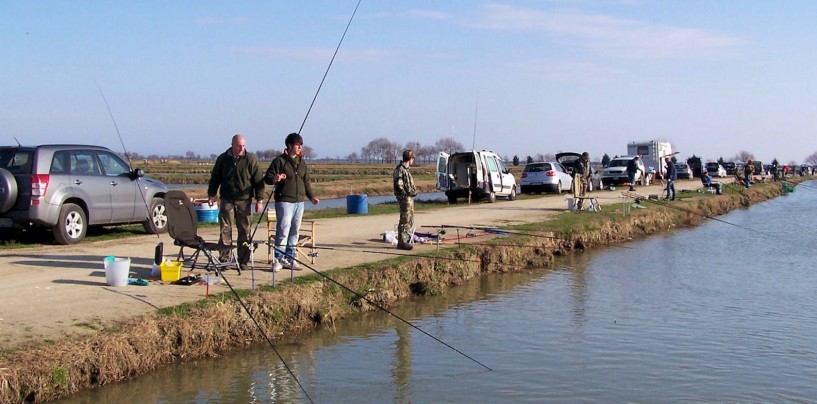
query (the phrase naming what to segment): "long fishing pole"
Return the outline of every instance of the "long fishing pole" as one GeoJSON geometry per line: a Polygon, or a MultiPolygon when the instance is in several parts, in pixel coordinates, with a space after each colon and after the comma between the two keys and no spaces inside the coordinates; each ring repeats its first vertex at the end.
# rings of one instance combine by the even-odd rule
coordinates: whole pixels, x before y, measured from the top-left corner
{"type": "MultiPolygon", "coordinates": [[[[297,133],[300,134],[302,131],[319,94],[342,44],[360,5],[363,0],[358,0],[355,8],[338,43],[331,59],[326,69],[312,100],[299,129],[297,133]]],[[[253,231],[249,238],[251,246],[263,216],[264,215],[260,215],[253,231]]],[[[273,185],[271,189],[266,203],[264,206],[268,207],[277,185],[273,185]]]]}
{"type": "MultiPolygon", "coordinates": [[[[537,237],[555,240],[558,241],[572,241],[572,240],[556,236],[550,236],[546,235],[502,229],[488,227],[472,226],[463,226],[443,224],[439,225],[432,225],[422,226],[420,227],[437,228],[471,229],[500,235],[504,234],[518,235],[532,237],[537,237]]],[[[615,247],[628,248],[630,247],[611,245],[615,247]]]]}
{"type": "Polygon", "coordinates": [[[743,226],[712,216],[693,211],[664,202],[650,199],[630,191],[621,193],[626,197],[635,199],[637,203],[643,201],[645,201],[656,205],[673,209],[686,213],[699,216],[708,219],[753,232],[763,235],[774,237],[765,233],[743,226]]]}
{"type": "Polygon", "coordinates": [[[314,402],[296,376],[265,331],[237,292],[223,273],[215,263],[215,258],[210,250],[205,248],[203,239],[200,239],[199,249],[204,252],[207,257],[209,265],[211,265],[224,281],[232,293],[254,324],[265,340],[275,353],[301,390],[310,402],[314,404],[314,402]]]}
{"type": "Polygon", "coordinates": [[[492,371],[492,369],[481,362],[466,354],[417,326],[400,316],[352,289],[313,267],[305,262],[295,258],[294,260],[315,273],[353,294],[357,297],[385,312],[429,337],[454,351],[490,371],[492,371]]]}
{"type": "MultiPolygon", "coordinates": [[[[117,134],[125,156],[128,162],[128,166],[133,170],[133,165],[130,158],[130,154],[127,150],[115,119],[107,99],[99,85],[97,85],[98,90],[104,102],[117,134]]],[[[154,223],[151,210],[148,204],[140,183],[140,178],[135,175],[135,180],[145,207],[147,215],[147,221],[149,225],[158,238],[161,238],[159,232],[155,223],[154,223]]]]}

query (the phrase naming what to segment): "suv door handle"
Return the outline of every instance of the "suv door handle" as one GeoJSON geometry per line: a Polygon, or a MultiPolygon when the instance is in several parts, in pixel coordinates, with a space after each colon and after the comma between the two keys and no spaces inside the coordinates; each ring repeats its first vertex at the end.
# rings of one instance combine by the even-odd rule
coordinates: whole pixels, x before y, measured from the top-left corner
{"type": "Polygon", "coordinates": [[[78,179],[76,179],[75,181],[74,179],[74,184],[79,185],[83,184],[82,183],[82,181],[78,179]]]}
{"type": "Polygon", "coordinates": [[[110,184],[110,185],[115,186],[119,184],[115,181],[111,181],[110,184]]]}

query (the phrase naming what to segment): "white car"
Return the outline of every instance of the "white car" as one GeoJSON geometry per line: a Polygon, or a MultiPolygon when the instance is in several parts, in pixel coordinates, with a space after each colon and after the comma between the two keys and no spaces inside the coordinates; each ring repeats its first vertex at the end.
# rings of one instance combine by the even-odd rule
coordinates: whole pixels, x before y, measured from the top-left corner
{"type": "Polygon", "coordinates": [[[520,186],[521,192],[526,194],[535,193],[539,194],[543,192],[561,193],[572,189],[573,178],[569,172],[563,165],[558,162],[536,162],[526,164],[521,175],[520,186]]]}
{"type": "Polygon", "coordinates": [[[720,177],[722,178],[727,176],[727,172],[725,168],[720,164],[716,162],[710,162],[706,164],[706,169],[711,177],[720,177]]]}
{"type": "MultiPolygon", "coordinates": [[[[626,171],[629,161],[633,160],[635,156],[621,156],[612,159],[604,170],[601,177],[602,187],[606,187],[610,185],[616,185],[630,182],[626,171]]],[[[639,169],[636,173],[635,182],[642,186],[648,186],[649,182],[645,174],[646,174],[645,168],[642,161],[638,158],[637,163],[639,169]]]]}

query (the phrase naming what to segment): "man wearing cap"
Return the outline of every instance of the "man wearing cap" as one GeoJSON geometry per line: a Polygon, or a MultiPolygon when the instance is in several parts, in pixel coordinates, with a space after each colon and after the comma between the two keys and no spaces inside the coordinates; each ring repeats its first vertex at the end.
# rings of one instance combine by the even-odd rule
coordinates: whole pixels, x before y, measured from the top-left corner
{"type": "Polygon", "coordinates": [[[411,236],[410,231],[414,224],[413,218],[414,208],[413,198],[417,194],[415,185],[409,169],[415,158],[415,153],[411,150],[404,150],[402,157],[402,162],[398,164],[393,173],[393,183],[394,193],[399,204],[400,210],[400,215],[398,227],[398,243],[397,248],[403,250],[411,250],[413,247],[410,243],[411,236]]]}

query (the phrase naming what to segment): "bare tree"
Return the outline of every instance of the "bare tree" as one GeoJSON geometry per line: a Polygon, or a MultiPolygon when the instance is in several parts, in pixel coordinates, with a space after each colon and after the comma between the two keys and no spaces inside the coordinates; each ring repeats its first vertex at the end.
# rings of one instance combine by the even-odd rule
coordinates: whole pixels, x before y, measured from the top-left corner
{"type": "Polygon", "coordinates": [[[361,154],[365,157],[371,159],[378,159],[383,162],[394,162],[397,150],[402,148],[402,146],[392,142],[384,137],[371,140],[366,146],[361,149],[361,154]]]}
{"type": "Polygon", "coordinates": [[[732,158],[732,161],[738,161],[745,162],[749,160],[750,158],[754,160],[754,155],[746,151],[742,150],[732,158]]]}
{"type": "Polygon", "coordinates": [[[449,137],[447,138],[439,139],[435,144],[436,148],[440,151],[449,153],[453,153],[459,151],[465,150],[464,146],[453,138],[449,137]]]}
{"type": "Polygon", "coordinates": [[[317,156],[313,148],[307,145],[302,145],[302,148],[301,148],[303,155],[305,159],[310,160],[316,158],[317,156]]]}
{"type": "Polygon", "coordinates": [[[435,146],[423,146],[416,155],[421,160],[428,162],[436,161],[437,156],[439,152],[435,146]]]}
{"type": "Polygon", "coordinates": [[[359,158],[357,153],[355,152],[353,152],[348,155],[347,154],[346,160],[350,162],[358,162],[359,158]]]}
{"type": "Polygon", "coordinates": [[[814,153],[806,157],[804,160],[805,163],[813,165],[817,164],[817,152],[814,153]]]}

